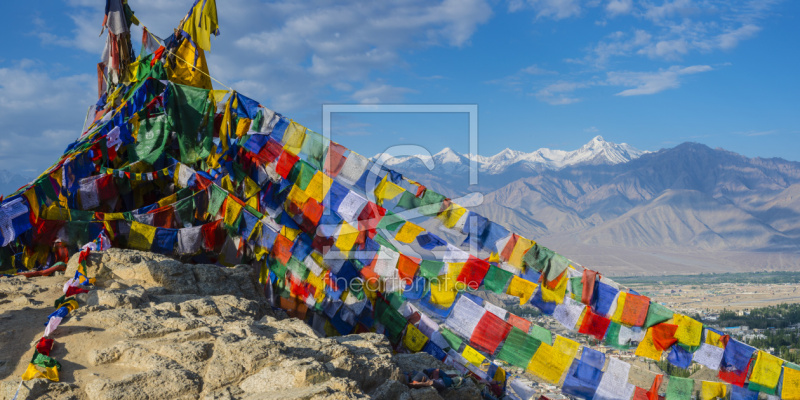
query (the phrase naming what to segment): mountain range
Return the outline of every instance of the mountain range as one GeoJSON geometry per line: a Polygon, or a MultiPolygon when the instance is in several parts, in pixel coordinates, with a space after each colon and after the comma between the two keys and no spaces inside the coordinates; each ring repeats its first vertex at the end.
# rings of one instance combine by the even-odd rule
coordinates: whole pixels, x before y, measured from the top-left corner
{"type": "Polygon", "coordinates": [[[6,196],[12,193],[32,180],[32,178],[23,175],[12,171],[4,170],[0,170],[0,195],[6,196]]]}
{"type": "MultiPolygon", "coordinates": [[[[454,199],[475,192],[483,193],[483,201],[472,209],[524,236],[536,239],[564,254],[598,262],[607,253],[636,253],[636,269],[622,268],[631,273],[653,273],[640,265],[646,263],[693,271],[695,260],[675,262],[675,258],[695,254],[704,259],[705,269],[740,269],[800,269],[800,163],[776,158],[750,158],[722,149],[713,149],[699,143],[687,143],[653,152],[639,150],[629,145],[609,143],[598,136],[576,151],[542,149],[527,153],[507,149],[492,157],[458,154],[448,148],[432,156],[434,168],[429,171],[420,158],[407,157],[386,160],[386,165],[454,199]],[[469,162],[476,160],[479,168],[478,185],[469,186],[469,162]]],[[[607,257],[601,263],[617,263],[607,257]]]]}

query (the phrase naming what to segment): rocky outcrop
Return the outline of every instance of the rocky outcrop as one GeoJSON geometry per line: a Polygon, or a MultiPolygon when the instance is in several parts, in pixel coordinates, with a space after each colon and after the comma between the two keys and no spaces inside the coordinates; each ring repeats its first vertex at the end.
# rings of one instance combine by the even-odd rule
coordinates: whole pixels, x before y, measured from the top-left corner
{"type": "MultiPolygon", "coordinates": [[[[105,252],[90,254],[88,275],[96,277],[96,288],[78,298],[83,306],[71,314],[54,335],[55,345],[52,354],[63,366],[59,384],[40,379],[22,383],[19,398],[85,399],[352,399],[372,397],[382,399],[417,399],[442,398],[435,390],[410,390],[400,382],[401,371],[445,366],[426,354],[394,355],[384,336],[370,333],[322,339],[304,322],[273,313],[259,286],[256,273],[249,265],[226,268],[210,265],[188,265],[163,256],[136,251],[112,249],[105,252]]],[[[11,327],[29,331],[23,342],[0,341],[2,355],[13,345],[24,348],[12,359],[0,357],[0,368],[7,363],[0,385],[0,399],[12,399],[19,385],[19,377],[26,366],[36,340],[43,330],[42,318],[52,311],[52,302],[61,295],[60,287],[67,278],[63,275],[29,280],[18,278],[0,280],[0,311],[36,315],[27,324],[35,324],[29,328],[14,326],[27,323],[22,318],[4,324],[5,335],[11,327]]],[[[444,398],[461,399],[477,398],[478,391],[471,383],[443,394],[444,398]]],[[[71,276],[77,267],[77,258],[70,261],[66,276],[71,276]]]]}

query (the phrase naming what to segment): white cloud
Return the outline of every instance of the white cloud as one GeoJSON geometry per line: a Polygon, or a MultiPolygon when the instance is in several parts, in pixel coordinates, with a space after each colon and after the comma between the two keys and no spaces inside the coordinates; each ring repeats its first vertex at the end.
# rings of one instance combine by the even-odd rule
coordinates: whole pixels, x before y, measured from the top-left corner
{"type": "Polygon", "coordinates": [[[580,0],[527,0],[527,5],[524,1],[514,0],[509,2],[509,11],[513,12],[529,8],[533,9],[536,13],[538,18],[549,18],[558,20],[580,15],[581,11],[580,0]]]}
{"type": "Polygon", "coordinates": [[[574,82],[566,82],[562,81],[547,86],[534,93],[537,99],[552,105],[566,105],[575,103],[580,101],[581,99],[574,96],[572,93],[576,90],[590,86],[586,83],[574,82]]]}
{"type": "Polygon", "coordinates": [[[615,16],[629,14],[633,9],[633,4],[632,0],[610,0],[605,8],[607,13],[611,16],[615,16]]]}
{"type": "Polygon", "coordinates": [[[754,24],[746,24],[737,29],[721,34],[717,36],[718,46],[721,49],[728,50],[737,46],[740,41],[748,39],[752,37],[762,29],[754,24]]]}
{"type": "Polygon", "coordinates": [[[656,72],[608,72],[605,84],[616,86],[633,87],[615,94],[619,96],[625,96],[648,95],[658,93],[665,90],[679,88],[681,83],[680,78],[682,76],[711,71],[712,67],[705,65],[697,65],[687,67],[673,66],[665,70],[663,69],[656,72]]]}
{"type": "Polygon", "coordinates": [[[409,88],[395,87],[385,84],[374,84],[357,91],[352,94],[352,99],[362,104],[374,104],[394,102],[400,101],[405,93],[415,92],[409,88]]]}
{"type": "Polygon", "coordinates": [[[590,133],[594,133],[599,132],[599,129],[597,127],[593,126],[590,127],[585,129],[584,128],[584,132],[590,133]]]}
{"type": "Polygon", "coordinates": [[[55,156],[61,153],[67,145],[79,137],[84,119],[87,113],[87,106],[95,101],[96,93],[96,78],[86,74],[57,77],[50,75],[41,64],[27,60],[0,69],[0,133],[0,168],[15,171],[40,171],[56,161],[55,156]]]}

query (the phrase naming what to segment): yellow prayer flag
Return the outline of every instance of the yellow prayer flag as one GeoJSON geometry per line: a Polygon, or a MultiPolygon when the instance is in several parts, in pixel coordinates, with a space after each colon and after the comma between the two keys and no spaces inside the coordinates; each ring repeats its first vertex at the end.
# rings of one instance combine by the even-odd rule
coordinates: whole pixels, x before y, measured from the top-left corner
{"type": "Polygon", "coordinates": [[[507,290],[507,294],[518,297],[520,300],[520,305],[526,304],[529,300],[535,291],[538,285],[532,282],[526,280],[517,276],[513,276],[508,286],[507,290]]]}
{"type": "Polygon", "coordinates": [[[760,350],[758,350],[756,360],[751,373],[749,377],[749,381],[757,384],[763,387],[770,388],[774,388],[777,386],[780,376],[783,360],[777,357],[760,350]]]}
{"type": "Polygon", "coordinates": [[[652,328],[649,328],[646,333],[645,337],[643,339],[639,344],[635,352],[635,355],[657,361],[660,361],[663,352],[657,349],[653,341],[652,334],[652,328]]]}
{"type": "Polygon", "coordinates": [[[408,348],[411,352],[415,353],[421,351],[425,344],[427,343],[428,339],[420,330],[410,323],[407,327],[405,335],[403,342],[406,348],[408,348]]]}
{"type": "Polygon", "coordinates": [[[445,282],[439,281],[441,282],[431,282],[430,287],[430,300],[432,303],[444,308],[449,308],[456,299],[457,291],[449,285],[445,282]]]}
{"type": "Polygon", "coordinates": [[[260,209],[259,208],[259,201],[257,196],[253,196],[248,199],[247,198],[246,205],[256,210],[260,209]]]}
{"type": "Polygon", "coordinates": [[[282,226],[280,233],[283,236],[287,238],[291,241],[294,241],[301,232],[300,229],[291,228],[284,226],[282,226]]]}
{"type": "Polygon", "coordinates": [[[215,0],[196,1],[191,11],[189,18],[186,19],[181,27],[182,30],[188,34],[197,45],[202,49],[210,52],[210,34],[218,35],[218,23],[217,10],[215,0]]]}
{"type": "Polygon", "coordinates": [[[436,217],[441,220],[444,226],[448,228],[453,228],[460,219],[466,212],[466,209],[452,202],[446,210],[436,217]]]}
{"type": "Polygon", "coordinates": [[[520,269],[524,268],[523,267],[523,262],[522,260],[524,255],[536,242],[519,236],[515,245],[509,258],[508,263],[509,264],[520,269]]]}
{"type": "Polygon", "coordinates": [[[783,377],[781,395],[781,399],[786,400],[800,400],[800,371],[787,367],[783,367],[783,377]]]}
{"type": "Polygon", "coordinates": [[[353,247],[359,235],[359,230],[351,225],[345,221],[342,221],[335,244],[338,249],[346,256],[349,255],[350,251],[353,247]]]}
{"type": "Polygon", "coordinates": [[[26,381],[37,378],[45,378],[55,382],[59,382],[59,373],[55,367],[44,368],[46,367],[40,367],[32,363],[29,363],[28,367],[21,377],[22,381],[26,381]]]}
{"type": "Polygon", "coordinates": [[[542,293],[542,297],[543,301],[550,302],[554,302],[557,304],[563,303],[567,288],[569,279],[565,277],[561,277],[555,289],[548,288],[546,284],[540,285],[540,289],[542,293]]]}
{"type": "Polygon", "coordinates": [[[457,279],[465,265],[464,261],[457,263],[447,263],[447,273],[438,277],[439,281],[444,283],[448,289],[458,291],[462,291],[466,289],[466,285],[458,281],[457,279]]]}
{"type": "Polygon", "coordinates": [[[309,197],[307,193],[301,189],[298,185],[293,185],[292,188],[287,196],[286,201],[293,203],[298,207],[296,208],[301,208],[308,201],[309,197]]]}
{"type": "Polygon", "coordinates": [[[261,189],[257,183],[252,179],[248,176],[245,176],[244,181],[244,195],[248,200],[258,193],[259,193],[261,189]]]}
{"type": "MultiPolygon", "coordinates": [[[[39,209],[39,203],[35,191],[34,186],[33,186],[25,192],[24,195],[27,199],[30,206],[30,210],[32,214],[38,218],[40,216],[39,209]]],[[[49,184],[49,182],[46,183],[49,184]]]]}
{"type": "Polygon", "coordinates": [[[230,193],[235,193],[236,191],[235,187],[232,181],[231,180],[229,175],[225,174],[221,179],[220,184],[221,187],[226,191],[230,193]]]}
{"type": "Polygon", "coordinates": [[[124,213],[107,213],[103,215],[103,220],[105,221],[109,221],[124,220],[124,213]]]}
{"type": "Polygon", "coordinates": [[[554,385],[558,383],[566,370],[571,364],[580,346],[577,342],[568,339],[561,336],[557,336],[552,346],[545,343],[541,343],[527,367],[527,370],[533,374],[554,385]]]}
{"type": "Polygon", "coordinates": [[[673,316],[673,323],[678,326],[678,327],[674,336],[680,343],[690,346],[696,346],[700,345],[702,336],[703,324],[687,316],[676,313],[673,316]]]}
{"type": "Polygon", "coordinates": [[[225,212],[224,216],[223,223],[228,226],[233,226],[238,219],[241,214],[243,207],[239,203],[229,196],[225,203],[225,212]]]}
{"type": "Polygon", "coordinates": [[[398,231],[395,236],[396,240],[402,243],[411,243],[416,239],[418,235],[422,233],[425,229],[407,220],[398,231]]]}
{"type": "Polygon", "coordinates": [[[473,348],[468,345],[466,345],[464,350],[462,351],[462,355],[465,359],[476,367],[480,367],[484,360],[487,358],[473,348]]]}
{"type": "Polygon", "coordinates": [[[497,368],[496,372],[494,376],[494,380],[498,382],[503,383],[506,381],[506,373],[504,369],[502,368],[497,368]]]}
{"type": "Polygon", "coordinates": [[[292,120],[286,130],[283,137],[284,149],[287,150],[293,154],[299,154],[306,136],[306,127],[303,126],[292,120]]]}
{"type": "Polygon", "coordinates": [[[171,82],[211,90],[212,85],[203,49],[197,48],[188,40],[184,40],[175,53],[174,63],[169,63],[166,68],[171,82]]]}
{"type": "Polygon", "coordinates": [[[164,197],[157,202],[159,208],[168,205],[173,204],[178,201],[177,200],[177,193],[174,193],[170,195],[165,197],[164,197]]]}
{"type": "Polygon", "coordinates": [[[240,138],[246,135],[249,130],[251,123],[251,119],[240,117],[237,123],[236,132],[235,131],[236,136],[240,138]]]}
{"type": "Polygon", "coordinates": [[[156,227],[142,224],[136,221],[132,221],[127,245],[131,248],[144,251],[149,251],[154,239],[156,232],[156,227]]]}
{"type": "Polygon", "coordinates": [[[716,398],[724,399],[726,395],[727,391],[727,387],[725,383],[719,382],[714,382],[702,381],[701,392],[701,400],[712,400],[716,398]]]}
{"type": "Polygon", "coordinates": [[[399,186],[388,180],[389,175],[387,174],[381,181],[381,183],[376,187],[374,192],[376,199],[376,204],[382,205],[384,200],[390,200],[405,192],[405,189],[399,186]]]}
{"type": "Polygon", "coordinates": [[[705,343],[714,346],[721,348],[725,348],[725,344],[723,344],[721,338],[723,337],[719,334],[715,332],[710,330],[706,330],[705,343]]]}
{"type": "Polygon", "coordinates": [[[309,183],[305,190],[307,195],[315,200],[319,203],[321,203],[327,194],[332,184],[332,179],[321,172],[317,171],[312,178],[309,183]]]}

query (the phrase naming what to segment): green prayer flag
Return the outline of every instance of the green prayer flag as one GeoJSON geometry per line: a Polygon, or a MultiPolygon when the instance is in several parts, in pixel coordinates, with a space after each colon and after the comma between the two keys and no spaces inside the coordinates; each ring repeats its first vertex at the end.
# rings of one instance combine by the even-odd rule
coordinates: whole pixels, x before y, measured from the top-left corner
{"type": "Polygon", "coordinates": [[[169,135],[169,123],[166,114],[145,119],[141,121],[136,143],[133,149],[134,150],[130,158],[132,162],[138,161],[142,160],[152,165],[157,161],[160,156],[164,153],[169,135]]]}
{"type": "Polygon", "coordinates": [[[489,270],[484,278],[484,289],[497,293],[505,293],[506,286],[511,279],[513,275],[511,272],[502,269],[495,266],[490,266],[489,270]]]}
{"type": "Polygon", "coordinates": [[[273,258],[272,263],[270,266],[270,270],[278,277],[277,281],[281,282],[284,280],[287,270],[287,266],[281,263],[277,258],[273,258]]]}
{"type": "Polygon", "coordinates": [[[228,194],[225,190],[216,185],[211,185],[210,198],[208,208],[208,213],[213,216],[217,215],[228,194]]]}
{"type": "Polygon", "coordinates": [[[324,157],[327,152],[328,144],[323,136],[317,133],[307,129],[305,139],[301,148],[301,153],[307,156],[307,162],[317,170],[322,170],[324,157]]]}
{"type": "Polygon", "coordinates": [[[605,343],[610,346],[619,349],[628,349],[629,345],[619,343],[619,333],[621,328],[621,324],[611,321],[605,335],[605,343]]]}
{"type": "Polygon", "coordinates": [[[530,335],[534,338],[541,342],[551,345],[553,344],[552,333],[545,328],[534,324],[531,331],[530,335]]]}
{"type": "Polygon", "coordinates": [[[644,326],[645,329],[670,319],[673,317],[673,312],[659,303],[651,301],[648,310],[644,326]]]}
{"type": "Polygon", "coordinates": [[[173,205],[173,210],[175,215],[178,219],[182,225],[181,227],[188,225],[193,225],[194,221],[194,213],[195,207],[194,202],[194,198],[190,197],[179,201],[173,205]]]}
{"type": "Polygon", "coordinates": [[[446,327],[441,327],[440,333],[446,341],[454,351],[458,351],[462,343],[462,339],[446,327]]]}
{"type": "Polygon", "coordinates": [[[691,400],[694,386],[694,380],[687,378],[682,378],[670,375],[665,400],[691,400]]]}
{"type": "Polygon", "coordinates": [[[442,203],[446,197],[431,190],[426,190],[420,198],[407,191],[402,194],[398,202],[398,206],[407,210],[414,209],[421,214],[427,216],[437,215],[441,211],[442,203]]]}
{"type": "Polygon", "coordinates": [[[582,277],[574,277],[569,279],[571,292],[573,295],[573,299],[581,301],[582,297],[583,289],[582,277]]]}
{"type": "Polygon", "coordinates": [[[775,395],[777,391],[777,384],[776,386],[771,388],[766,386],[760,385],[754,382],[750,381],[749,383],[748,381],[748,389],[752,391],[755,391],[764,393],[770,395],[775,395]]]}
{"type": "Polygon", "coordinates": [[[171,119],[171,123],[177,135],[180,148],[181,161],[185,163],[190,164],[209,155],[212,143],[213,127],[213,103],[209,97],[209,90],[201,88],[176,84],[170,84],[169,95],[166,111],[171,119]]]}
{"type": "Polygon", "coordinates": [[[299,260],[292,256],[289,260],[287,264],[287,268],[292,272],[292,274],[299,278],[301,281],[305,281],[308,275],[309,271],[303,263],[299,260]]]}
{"type": "Polygon", "coordinates": [[[407,323],[407,320],[398,311],[394,309],[386,302],[379,300],[376,303],[376,315],[378,316],[379,320],[385,327],[387,335],[391,342],[398,342],[407,323]]]}
{"type": "Polygon", "coordinates": [[[439,276],[439,272],[440,272],[444,264],[444,262],[436,260],[422,260],[419,267],[419,274],[423,277],[429,281],[439,276]]]}
{"type": "Polygon", "coordinates": [[[541,343],[542,342],[524,332],[517,327],[513,327],[509,333],[498,354],[497,358],[520,368],[526,368],[541,343]]]}
{"type": "Polygon", "coordinates": [[[534,269],[540,272],[544,271],[550,264],[550,260],[555,254],[553,251],[541,245],[535,244],[531,249],[524,254],[523,261],[526,266],[534,269]]]}
{"type": "Polygon", "coordinates": [[[49,356],[42,354],[37,351],[35,351],[31,361],[34,364],[46,368],[56,368],[57,370],[61,370],[61,366],[59,362],[53,358],[49,356]]]}

